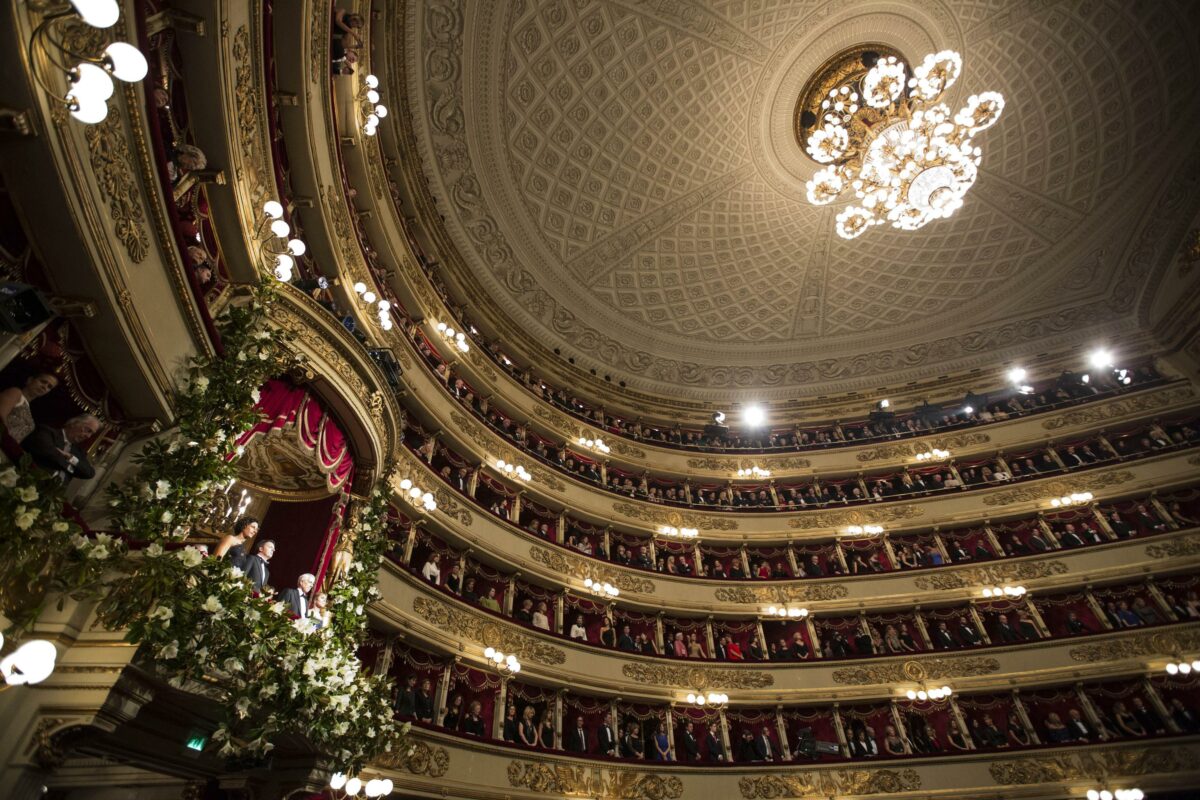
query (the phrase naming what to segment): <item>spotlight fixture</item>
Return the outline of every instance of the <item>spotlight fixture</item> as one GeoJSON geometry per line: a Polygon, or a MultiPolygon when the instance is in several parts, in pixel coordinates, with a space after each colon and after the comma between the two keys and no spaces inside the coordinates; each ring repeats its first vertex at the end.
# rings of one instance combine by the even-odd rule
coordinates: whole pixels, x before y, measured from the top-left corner
{"type": "Polygon", "coordinates": [[[1184,660],[1168,662],[1165,666],[1165,671],[1171,675],[1188,675],[1194,672],[1200,674],[1200,658],[1189,662],[1184,660]]]}
{"type": "Polygon", "coordinates": [[[679,528],[673,526],[663,525],[658,528],[658,534],[665,536],[675,538],[692,539],[697,538],[699,533],[698,529],[685,527],[679,528]]]}
{"type": "Polygon", "coordinates": [[[516,674],[520,672],[521,668],[518,657],[512,654],[506,654],[499,650],[489,646],[484,651],[484,657],[493,664],[496,669],[502,673],[516,674]]]}
{"type": "Polygon", "coordinates": [[[610,453],[610,447],[600,439],[598,437],[593,439],[585,436],[579,436],[576,442],[581,446],[599,452],[606,454],[610,453]]]}
{"type": "Polygon", "coordinates": [[[584,587],[597,596],[614,598],[619,596],[619,589],[606,581],[595,580],[589,577],[584,580],[584,587]]]}
{"type": "Polygon", "coordinates": [[[307,249],[305,243],[297,238],[289,238],[293,228],[283,219],[284,209],[279,201],[269,200],[263,204],[263,215],[256,230],[256,238],[259,242],[259,251],[263,266],[270,270],[276,279],[282,282],[291,282],[297,257],[303,256],[307,249]]]}
{"type": "Polygon", "coordinates": [[[881,534],[884,530],[883,525],[871,524],[866,524],[862,525],[850,525],[842,531],[847,535],[856,536],[869,536],[881,534]]]}
{"type": "Polygon", "coordinates": [[[97,29],[109,29],[118,21],[120,10],[117,0],[70,0],[70,6],[46,15],[32,33],[29,45],[35,80],[54,100],[65,105],[72,117],[85,124],[95,124],[104,120],[108,113],[108,103],[115,91],[114,79],[130,83],[140,82],[148,73],[148,63],[144,55],[133,45],[118,41],[109,43],[98,56],[69,50],[68,41],[79,41],[79,37],[67,37],[65,27],[77,19],[97,29]],[[58,82],[40,71],[49,68],[62,70],[66,85],[65,94],[55,87],[58,82]],[[33,57],[36,51],[40,51],[44,58],[33,57]]]}
{"type": "Polygon", "coordinates": [[[713,692],[689,692],[686,699],[688,703],[700,707],[706,706],[715,707],[726,705],[729,700],[728,694],[713,692]]]}
{"type": "Polygon", "coordinates": [[[762,469],[757,466],[738,470],[737,477],[742,478],[747,478],[764,479],[769,478],[772,474],[770,470],[762,469]]]}
{"type": "Polygon", "coordinates": [[[1016,598],[1025,595],[1027,590],[1024,586],[1019,585],[1017,586],[1006,585],[1002,586],[986,587],[981,590],[981,595],[986,598],[998,598],[1005,597],[1016,598]]]}
{"type": "Polygon", "coordinates": [[[360,116],[363,118],[362,131],[366,136],[375,136],[379,121],[388,115],[388,109],[380,103],[379,80],[375,75],[369,74],[364,77],[363,84],[356,97],[359,107],[360,116]]]}
{"type": "Polygon", "coordinates": [[[890,400],[885,398],[879,401],[877,405],[879,410],[886,410],[890,408],[890,400]]]}
{"type": "Polygon", "coordinates": [[[1092,492],[1077,492],[1071,494],[1049,499],[1049,506],[1057,508],[1078,505],[1082,505],[1090,502],[1095,498],[1092,492]]]}
{"type": "Polygon", "coordinates": [[[431,512],[436,510],[437,504],[433,494],[419,487],[409,478],[405,478],[400,481],[401,497],[411,506],[415,509],[419,506],[426,511],[431,512]]]}
{"type": "Polygon", "coordinates": [[[508,462],[502,459],[497,459],[494,463],[495,469],[507,477],[528,481],[532,479],[531,475],[524,466],[508,462]]]}
{"type": "Polygon", "coordinates": [[[456,330],[451,326],[444,322],[436,322],[435,328],[440,335],[450,344],[461,352],[465,353],[469,351],[470,347],[466,340],[466,335],[460,330],[456,330]]]}
{"type": "Polygon", "coordinates": [[[1088,357],[1088,363],[1094,369],[1102,369],[1111,368],[1115,365],[1111,352],[1103,348],[1098,348],[1090,353],[1088,357]]]}
{"type": "Polygon", "coordinates": [[[767,417],[766,411],[762,406],[756,405],[750,405],[743,410],[743,422],[749,427],[754,428],[759,427],[765,424],[767,417]]]}
{"type": "Polygon", "coordinates": [[[713,423],[717,425],[721,425],[725,422],[726,418],[726,414],[721,411],[717,411],[712,415],[712,419],[713,423]]]}
{"type": "Polygon", "coordinates": [[[767,608],[765,612],[766,616],[774,618],[802,618],[807,617],[809,613],[806,608],[801,608],[777,607],[773,605],[767,608]]]}

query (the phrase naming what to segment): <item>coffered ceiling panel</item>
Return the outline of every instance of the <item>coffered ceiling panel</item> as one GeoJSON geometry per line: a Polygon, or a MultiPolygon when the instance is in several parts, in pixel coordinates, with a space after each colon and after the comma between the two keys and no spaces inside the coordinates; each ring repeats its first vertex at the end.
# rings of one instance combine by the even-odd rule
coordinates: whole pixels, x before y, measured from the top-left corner
{"type": "Polygon", "coordinates": [[[1163,231],[1194,215],[1200,200],[1178,201],[1178,182],[1193,179],[1199,100],[1200,4],[1189,2],[961,2],[957,0],[685,2],[681,0],[409,0],[395,36],[406,36],[406,79],[425,171],[456,253],[444,260],[500,331],[520,331],[636,387],[668,396],[785,398],[797,392],[853,389],[997,362],[1027,351],[1083,343],[1135,324],[1128,275],[1153,273],[1143,238],[1151,221],[1163,231]],[[914,60],[942,46],[961,49],[966,68],[949,102],[986,89],[1000,90],[1009,101],[999,124],[978,138],[984,152],[980,179],[957,215],[912,233],[877,227],[851,242],[832,234],[839,205],[817,209],[803,199],[803,182],[816,169],[789,133],[797,92],[812,70],[848,45],[885,43],[914,60]]]}

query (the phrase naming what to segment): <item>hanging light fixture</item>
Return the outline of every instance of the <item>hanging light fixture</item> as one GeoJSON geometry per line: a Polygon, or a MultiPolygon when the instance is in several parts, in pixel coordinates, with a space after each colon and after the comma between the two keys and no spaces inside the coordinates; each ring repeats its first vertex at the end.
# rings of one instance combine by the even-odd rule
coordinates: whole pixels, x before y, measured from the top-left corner
{"type": "Polygon", "coordinates": [[[255,236],[259,241],[260,257],[264,266],[269,269],[277,280],[287,283],[293,281],[296,258],[305,254],[307,250],[306,244],[298,238],[291,237],[293,227],[283,218],[284,209],[280,201],[270,200],[263,203],[262,214],[255,236]]]}
{"type": "Polygon", "coordinates": [[[832,203],[849,190],[859,200],[836,215],[836,230],[840,237],[852,240],[872,226],[887,223],[904,230],[915,230],[934,220],[952,216],[975,181],[982,153],[972,138],[997,122],[1004,107],[1004,96],[992,91],[972,95],[956,114],[940,100],[962,72],[962,57],[950,49],[928,55],[914,71],[896,55],[882,55],[862,47],[815,75],[809,86],[830,86],[822,99],[802,95],[801,105],[812,102],[813,108],[802,108],[802,119],[808,123],[802,143],[808,156],[825,166],[807,182],[807,199],[816,206],[832,203]]]}
{"type": "Polygon", "coordinates": [[[374,74],[369,74],[364,77],[363,84],[356,98],[359,104],[360,114],[363,118],[362,131],[366,136],[376,136],[378,122],[389,114],[388,109],[380,102],[379,79],[374,74]]]}

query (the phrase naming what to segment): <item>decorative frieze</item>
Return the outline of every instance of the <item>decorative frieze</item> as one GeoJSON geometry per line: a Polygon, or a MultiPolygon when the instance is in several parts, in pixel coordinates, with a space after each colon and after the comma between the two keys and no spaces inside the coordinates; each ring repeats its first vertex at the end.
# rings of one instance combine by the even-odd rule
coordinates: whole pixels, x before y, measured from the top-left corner
{"type": "Polygon", "coordinates": [[[960,658],[933,658],[892,663],[874,664],[838,669],[833,672],[834,683],[856,685],[889,684],[987,675],[999,671],[1001,665],[997,659],[989,657],[964,657],[960,658]]]}
{"type": "Polygon", "coordinates": [[[1101,783],[1110,778],[1171,773],[1193,769],[1195,760],[1200,753],[1200,749],[1173,747],[1147,748],[1138,747],[1101,750],[1090,749],[1085,752],[1048,756],[1032,756],[1006,761],[999,761],[990,765],[989,771],[996,784],[1003,786],[1054,783],[1084,779],[1101,783]]]}
{"type": "Polygon", "coordinates": [[[622,674],[640,683],[694,690],[723,689],[763,689],[774,685],[774,676],[768,672],[726,668],[716,668],[693,666],[679,666],[667,664],[644,664],[637,661],[623,664],[622,674]]]}
{"type": "Polygon", "coordinates": [[[1148,557],[1157,559],[1194,556],[1200,555],[1200,536],[1189,536],[1173,540],[1149,545],[1145,548],[1145,552],[1148,557]]]}
{"type": "Polygon", "coordinates": [[[530,555],[533,560],[564,576],[572,576],[582,580],[590,577],[594,580],[610,583],[622,592],[642,594],[653,594],[656,588],[653,581],[620,571],[606,569],[594,560],[581,558],[554,550],[533,545],[530,549],[530,555]]]}
{"type": "Polygon", "coordinates": [[[748,469],[755,466],[767,467],[776,472],[785,472],[810,468],[812,464],[810,459],[802,457],[771,458],[770,456],[763,456],[758,458],[718,458],[714,457],[700,458],[688,458],[687,465],[690,469],[729,473],[733,474],[742,469],[748,469]]]}
{"type": "Polygon", "coordinates": [[[419,617],[444,632],[472,640],[481,647],[491,646],[508,653],[519,653],[522,660],[549,665],[563,664],[566,660],[564,651],[516,629],[513,625],[460,610],[443,602],[420,596],[413,598],[413,609],[419,617]]]}
{"type": "Polygon", "coordinates": [[[914,769],[897,770],[883,769],[841,769],[837,770],[809,770],[740,778],[739,789],[744,800],[764,800],[778,798],[827,798],[850,795],[888,795],[921,789],[921,778],[914,769]]]}
{"type": "Polygon", "coordinates": [[[854,510],[821,512],[813,514],[806,514],[788,520],[788,526],[794,529],[807,530],[844,527],[852,525],[875,524],[910,520],[923,516],[925,512],[920,507],[910,504],[892,504],[872,507],[869,511],[854,510]]]}
{"type": "Polygon", "coordinates": [[[1115,400],[1110,402],[1086,406],[1055,415],[1042,422],[1042,427],[1047,430],[1056,430],[1061,428],[1096,424],[1119,418],[1130,417],[1155,411],[1191,398],[1195,394],[1190,386],[1184,385],[1167,388],[1162,391],[1115,400]]]}
{"type": "Polygon", "coordinates": [[[827,601],[840,599],[849,595],[845,585],[838,583],[824,583],[822,584],[796,584],[772,586],[727,586],[716,589],[714,596],[718,602],[749,604],[785,603],[809,601],[827,601]]]}
{"type": "Polygon", "coordinates": [[[859,462],[892,461],[912,458],[933,448],[955,451],[990,443],[991,439],[988,434],[976,432],[954,434],[929,440],[924,440],[887,444],[863,450],[855,456],[859,462]]]}
{"type": "Polygon", "coordinates": [[[914,581],[916,588],[923,591],[955,589],[974,586],[990,586],[1066,574],[1069,568],[1062,561],[1052,560],[1050,561],[1032,561],[1013,563],[997,563],[974,567],[947,570],[917,577],[914,581]]]}
{"type": "Polygon", "coordinates": [[[510,785],[537,793],[561,796],[598,798],[602,800],[675,800],[683,795],[683,784],[679,777],[603,767],[575,766],[559,763],[535,762],[513,760],[508,766],[507,775],[510,785]]]}
{"type": "Polygon", "coordinates": [[[448,770],[450,758],[449,753],[444,747],[430,745],[420,740],[410,739],[406,747],[389,751],[371,764],[381,768],[404,769],[414,774],[436,778],[444,776],[448,770]]]}
{"type": "Polygon", "coordinates": [[[1101,642],[1073,647],[1069,652],[1072,659],[1076,661],[1091,663],[1126,660],[1124,659],[1157,656],[1171,656],[1180,652],[1200,650],[1200,626],[1193,626],[1182,630],[1175,628],[1168,631],[1150,631],[1132,635],[1121,636],[1101,642]]]}
{"type": "Polygon", "coordinates": [[[702,531],[729,531],[738,530],[739,526],[736,519],[711,515],[703,515],[661,507],[627,502],[614,502],[613,511],[624,516],[654,524],[671,526],[679,528],[686,527],[696,528],[702,531]]]}

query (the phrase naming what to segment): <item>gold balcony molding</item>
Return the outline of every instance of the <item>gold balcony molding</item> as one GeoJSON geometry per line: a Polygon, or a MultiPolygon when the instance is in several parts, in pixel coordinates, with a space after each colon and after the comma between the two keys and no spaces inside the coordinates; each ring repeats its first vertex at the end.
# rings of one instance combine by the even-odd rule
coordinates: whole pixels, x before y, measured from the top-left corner
{"type": "Polygon", "coordinates": [[[533,561],[542,565],[559,575],[570,576],[583,580],[587,578],[610,583],[624,593],[649,595],[655,592],[655,584],[652,580],[624,571],[610,569],[602,562],[592,559],[585,559],[571,555],[566,552],[560,552],[561,548],[551,549],[534,545],[530,549],[530,556],[533,561]]]}
{"type": "Polygon", "coordinates": [[[932,448],[944,449],[957,453],[969,448],[990,444],[992,439],[989,434],[981,432],[968,432],[936,437],[932,439],[920,439],[901,443],[881,445],[863,450],[856,454],[856,461],[867,463],[879,461],[895,461],[909,459],[932,448]]]}
{"type": "Polygon", "coordinates": [[[1035,502],[1047,498],[1068,495],[1074,492],[1085,491],[1095,492],[1099,490],[1113,487],[1135,480],[1135,474],[1123,468],[1117,467],[1088,472],[1067,478],[1048,481],[1032,481],[1021,487],[985,495],[982,499],[983,504],[989,506],[1002,506],[1025,502],[1035,502]]]}
{"type": "Polygon", "coordinates": [[[448,770],[451,756],[445,747],[435,746],[414,737],[406,750],[394,750],[373,762],[374,767],[390,769],[403,769],[415,775],[439,778],[445,775],[448,770]]]}
{"type": "Polygon", "coordinates": [[[920,506],[908,503],[891,503],[844,511],[811,513],[788,519],[788,527],[797,530],[812,530],[830,528],[842,528],[852,525],[873,524],[912,520],[923,516],[925,512],[920,506]]]}
{"type": "Polygon", "coordinates": [[[538,793],[570,797],[585,797],[609,800],[675,800],[683,795],[683,784],[679,777],[605,767],[573,766],[536,761],[511,760],[507,768],[507,777],[510,786],[538,793]]]}
{"type": "Polygon", "coordinates": [[[907,660],[901,663],[881,663],[838,669],[833,672],[833,681],[838,684],[859,685],[889,684],[904,682],[920,682],[926,680],[943,680],[954,678],[982,676],[997,673],[1002,668],[997,658],[970,656],[966,657],[937,657],[907,660]]]}
{"type": "Polygon", "coordinates": [[[827,798],[841,796],[866,796],[882,794],[888,795],[919,790],[923,784],[917,770],[866,769],[813,770],[740,778],[738,786],[743,800],[765,800],[769,798],[827,798]]]}
{"type": "Polygon", "coordinates": [[[1146,546],[1145,552],[1148,557],[1157,559],[1187,557],[1200,555],[1200,535],[1190,535],[1171,540],[1157,543],[1146,546]]]}
{"type": "Polygon", "coordinates": [[[750,605],[772,603],[783,603],[813,601],[829,601],[845,598],[848,593],[846,586],[840,583],[796,583],[794,584],[767,586],[723,586],[715,590],[714,597],[718,602],[750,605]]]}
{"type": "Polygon", "coordinates": [[[123,123],[123,115],[111,113],[100,124],[86,126],[83,130],[97,184],[107,204],[115,235],[124,247],[133,263],[141,264],[148,255],[149,241],[144,210],[140,201],[141,187],[136,178],[136,163],[128,143],[123,123]]]}
{"type": "Polygon", "coordinates": [[[1109,782],[1119,778],[1195,771],[1200,747],[1167,747],[1090,749],[1084,752],[1044,756],[1034,756],[995,762],[989,766],[989,771],[996,784],[1002,786],[1061,783],[1076,781],[1109,782]]]}
{"type": "Polygon", "coordinates": [[[450,416],[458,431],[464,435],[490,455],[501,458],[510,463],[520,463],[527,466],[534,480],[552,491],[566,492],[567,486],[554,470],[540,466],[539,462],[530,455],[508,444],[504,440],[473,417],[452,409],[450,416]]]}
{"type": "Polygon", "coordinates": [[[1170,657],[1182,652],[1200,650],[1200,624],[1174,627],[1169,630],[1143,632],[1105,640],[1097,643],[1072,647],[1068,655],[1075,661],[1090,663],[1101,663],[1126,660],[1131,658],[1170,657]]]}
{"type": "MultiPolygon", "coordinates": [[[[547,404],[535,401],[532,406],[534,416],[546,423],[550,428],[568,441],[575,441],[581,436],[588,438],[600,437],[609,445],[611,453],[628,460],[643,460],[647,458],[646,451],[629,443],[623,436],[613,435],[592,426],[578,422],[564,413],[557,411],[547,404]]],[[[477,355],[478,360],[486,362],[487,356],[477,355]]],[[[520,387],[516,387],[516,391],[523,391],[520,387]]],[[[696,469],[705,469],[701,465],[696,469]]],[[[476,360],[472,360],[473,367],[476,360]]]]}
{"type": "Polygon", "coordinates": [[[739,521],[731,515],[715,515],[703,514],[642,502],[633,502],[620,501],[612,503],[612,511],[623,516],[655,525],[667,525],[675,527],[691,527],[706,531],[735,531],[739,529],[739,521]]]}
{"type": "Polygon", "coordinates": [[[1195,398],[1195,392],[1189,384],[1169,386],[1160,391],[1113,399],[1107,402],[1086,406],[1056,414],[1042,422],[1042,429],[1051,430],[1108,423],[1115,420],[1124,419],[1159,411],[1168,407],[1195,398]]]}
{"type": "Polygon", "coordinates": [[[1009,563],[998,562],[982,566],[960,568],[923,575],[915,578],[914,584],[917,589],[925,591],[958,589],[968,587],[992,586],[1002,584],[1068,574],[1069,569],[1064,562],[1057,560],[1044,560],[1009,563]]]}
{"type": "Polygon", "coordinates": [[[717,457],[689,458],[686,463],[689,469],[721,473],[727,478],[739,470],[748,469],[768,463],[773,474],[809,469],[812,465],[810,458],[793,456],[780,458],[761,455],[737,458],[731,457],[717,457]]]}
{"type": "Polygon", "coordinates": [[[490,646],[511,653],[519,653],[522,660],[553,666],[565,663],[566,659],[564,651],[520,631],[514,623],[491,619],[456,608],[445,602],[417,595],[412,601],[412,609],[420,618],[446,633],[472,640],[482,648],[490,646]]]}
{"type": "Polygon", "coordinates": [[[768,672],[704,666],[679,666],[671,664],[655,664],[631,662],[623,665],[621,674],[640,683],[695,691],[714,689],[763,689],[775,686],[775,677],[768,672]]]}

